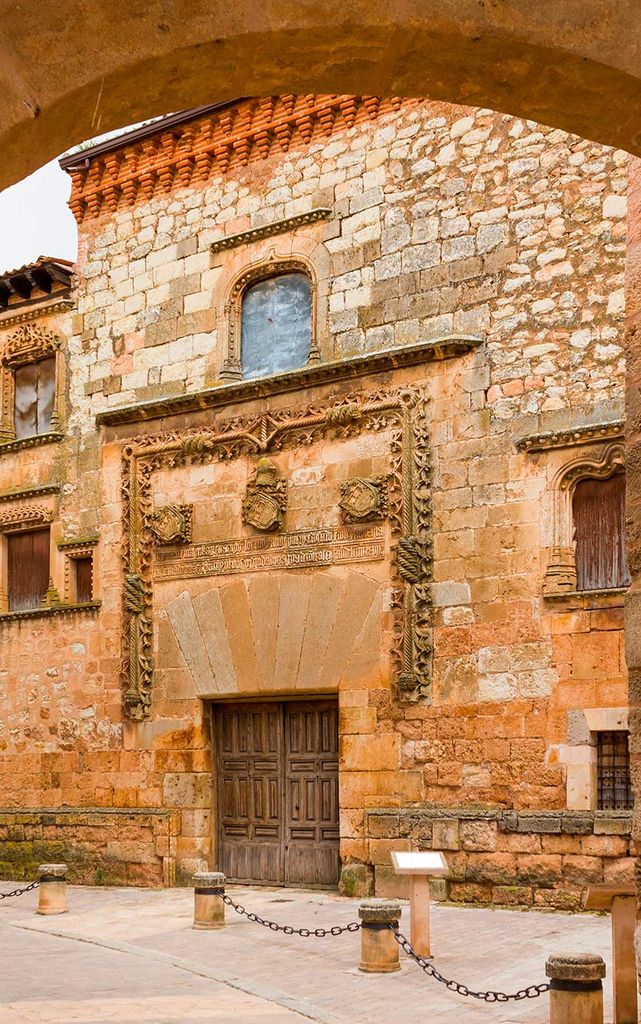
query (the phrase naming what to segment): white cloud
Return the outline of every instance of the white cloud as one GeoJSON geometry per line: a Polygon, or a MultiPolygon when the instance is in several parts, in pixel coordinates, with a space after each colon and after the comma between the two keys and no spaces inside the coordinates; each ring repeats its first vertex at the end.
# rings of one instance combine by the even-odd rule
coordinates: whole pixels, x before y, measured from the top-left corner
{"type": "Polygon", "coordinates": [[[67,205],[71,183],[69,177],[54,160],[23,180],[0,193],[0,273],[36,260],[41,255],[75,260],[77,253],[77,225],[67,205]]]}

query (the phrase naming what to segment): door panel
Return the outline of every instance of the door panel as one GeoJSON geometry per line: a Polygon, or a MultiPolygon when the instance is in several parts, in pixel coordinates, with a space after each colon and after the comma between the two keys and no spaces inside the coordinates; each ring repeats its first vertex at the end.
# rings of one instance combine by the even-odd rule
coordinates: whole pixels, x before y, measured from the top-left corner
{"type": "Polygon", "coordinates": [[[230,880],[244,881],[257,880],[278,883],[282,877],[281,779],[282,743],[281,709],[277,704],[245,705],[222,706],[217,713],[217,736],[219,756],[219,804],[221,869],[230,880]]]}
{"type": "Polygon", "coordinates": [[[286,787],[288,795],[285,823],[285,883],[296,885],[337,885],[339,869],[338,776],[338,736],[337,707],[334,702],[293,702],[285,705],[286,787]]]}
{"type": "Polygon", "coordinates": [[[231,881],[248,881],[296,885],[333,886],[337,884],[339,867],[338,788],[338,718],[336,701],[307,701],[282,703],[221,705],[215,711],[218,758],[219,834],[220,868],[231,881]]]}

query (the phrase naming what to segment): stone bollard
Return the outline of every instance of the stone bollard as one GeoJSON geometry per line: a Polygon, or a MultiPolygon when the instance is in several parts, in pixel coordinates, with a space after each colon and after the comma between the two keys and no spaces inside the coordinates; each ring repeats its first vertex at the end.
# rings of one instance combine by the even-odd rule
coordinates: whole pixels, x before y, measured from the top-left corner
{"type": "Polygon", "coordinates": [[[361,921],[361,957],[359,967],[361,971],[371,973],[388,973],[400,970],[399,946],[391,930],[390,925],[398,926],[401,914],[401,906],[393,901],[373,899],[361,903],[359,907],[359,917],[361,921]]]}
{"type": "Polygon", "coordinates": [[[47,915],[59,914],[67,912],[66,884],[67,864],[43,864],[38,867],[39,884],[39,900],[37,913],[47,915]]]}
{"type": "Polygon", "coordinates": [[[222,872],[199,872],[194,875],[194,913],[193,928],[202,930],[219,929],[225,927],[225,905],[222,898],[224,894],[225,876],[222,872]]]}
{"type": "Polygon", "coordinates": [[[604,1018],[602,980],[606,973],[605,963],[599,954],[557,954],[549,956],[546,965],[546,975],[550,980],[550,1024],[603,1024],[604,1018]]]}

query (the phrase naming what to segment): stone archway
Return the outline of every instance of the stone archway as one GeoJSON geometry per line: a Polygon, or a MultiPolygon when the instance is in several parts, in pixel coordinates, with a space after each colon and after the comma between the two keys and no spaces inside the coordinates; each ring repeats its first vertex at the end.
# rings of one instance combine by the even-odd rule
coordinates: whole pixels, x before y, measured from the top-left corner
{"type": "Polygon", "coordinates": [[[637,113],[641,91],[641,56],[632,27],[639,16],[635,0],[594,0],[588,5],[577,0],[543,6],[519,0],[349,0],[338,7],[329,0],[295,6],[240,0],[232,5],[201,5],[192,0],[161,0],[113,6],[101,0],[69,0],[61,19],[58,4],[45,0],[33,5],[2,4],[2,33],[0,41],[0,153],[0,188],[11,183],[71,145],[96,134],[158,114],[236,96],[335,91],[381,95],[420,95],[500,110],[538,120],[602,142],[641,152],[641,136],[637,113]]]}

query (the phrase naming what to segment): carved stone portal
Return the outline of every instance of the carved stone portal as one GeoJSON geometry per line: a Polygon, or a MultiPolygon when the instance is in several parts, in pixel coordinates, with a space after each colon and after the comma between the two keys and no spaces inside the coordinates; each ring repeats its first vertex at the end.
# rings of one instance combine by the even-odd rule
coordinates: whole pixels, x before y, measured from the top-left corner
{"type": "Polygon", "coordinates": [[[193,505],[182,505],[170,504],[156,510],[152,519],[151,528],[157,544],[165,545],[182,543],[183,544],[191,543],[192,539],[193,515],[193,505]]]}
{"type": "Polygon", "coordinates": [[[287,486],[286,481],[278,479],[278,469],[269,458],[260,458],[253,476],[247,486],[246,495],[243,502],[243,521],[259,530],[266,531],[274,531],[281,528],[287,501],[287,486]]]}
{"type": "Polygon", "coordinates": [[[375,478],[353,478],[340,485],[341,497],[339,504],[343,517],[344,522],[349,523],[370,521],[384,517],[387,512],[387,480],[385,476],[375,478]]]}

